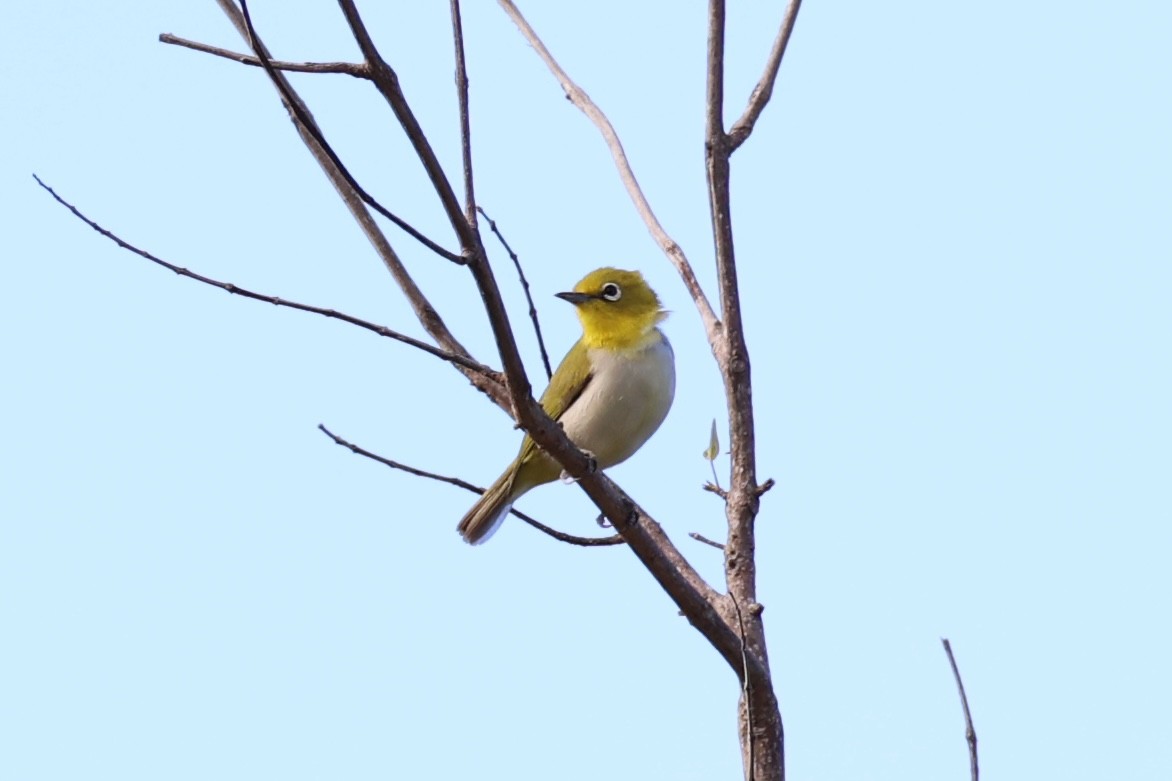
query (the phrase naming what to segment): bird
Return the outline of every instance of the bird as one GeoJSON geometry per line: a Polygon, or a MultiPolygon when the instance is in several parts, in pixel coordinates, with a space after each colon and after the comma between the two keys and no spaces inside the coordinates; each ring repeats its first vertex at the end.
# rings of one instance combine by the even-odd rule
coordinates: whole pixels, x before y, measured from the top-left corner
{"type": "MultiPolygon", "coordinates": [[[[675,385],[674,353],[668,339],[658,326],[669,315],[640,272],[607,267],[590,272],[569,291],[555,295],[575,306],[583,334],[560,362],[539,402],[545,412],[562,426],[569,439],[591,458],[597,469],[605,469],[625,461],[639,449],[663,423],[674,399],[675,385]]],[[[518,498],[539,485],[552,482],[563,474],[561,466],[526,434],[516,458],[459,522],[457,530],[466,542],[475,545],[485,542],[497,529],[518,498]]]]}

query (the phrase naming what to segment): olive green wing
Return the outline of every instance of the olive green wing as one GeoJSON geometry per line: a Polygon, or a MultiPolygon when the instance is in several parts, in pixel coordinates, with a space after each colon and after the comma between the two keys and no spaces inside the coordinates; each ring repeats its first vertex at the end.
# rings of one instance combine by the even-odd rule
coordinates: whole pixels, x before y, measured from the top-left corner
{"type": "MultiPolygon", "coordinates": [[[[538,401],[547,414],[555,421],[559,420],[566,410],[580,397],[592,378],[591,364],[586,346],[579,340],[566,355],[555,371],[547,388],[538,401]]],[[[524,462],[535,449],[537,445],[526,435],[518,461],[524,462]]]]}
{"type": "Polygon", "coordinates": [[[542,395],[539,402],[548,415],[556,421],[582,393],[591,379],[591,362],[586,347],[580,339],[566,355],[554,373],[547,388],[542,395]]]}

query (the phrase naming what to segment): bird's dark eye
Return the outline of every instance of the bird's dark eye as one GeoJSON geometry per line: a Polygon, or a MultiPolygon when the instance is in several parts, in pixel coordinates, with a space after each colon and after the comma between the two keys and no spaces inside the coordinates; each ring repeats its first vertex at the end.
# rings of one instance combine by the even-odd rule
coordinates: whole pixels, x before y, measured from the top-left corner
{"type": "Polygon", "coordinates": [[[612,282],[602,285],[600,296],[604,299],[612,302],[617,301],[621,298],[622,292],[620,287],[615,283],[612,282]]]}

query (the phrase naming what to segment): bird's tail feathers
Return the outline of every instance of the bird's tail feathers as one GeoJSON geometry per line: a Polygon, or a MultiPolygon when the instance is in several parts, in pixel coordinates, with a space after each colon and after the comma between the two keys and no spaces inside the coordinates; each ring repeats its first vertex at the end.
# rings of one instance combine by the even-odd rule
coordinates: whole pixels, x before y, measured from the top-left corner
{"type": "Polygon", "coordinates": [[[497,529],[508,514],[516,497],[512,494],[517,471],[515,467],[506,471],[481,497],[458,524],[457,530],[468,544],[477,545],[487,541],[497,529]]]}

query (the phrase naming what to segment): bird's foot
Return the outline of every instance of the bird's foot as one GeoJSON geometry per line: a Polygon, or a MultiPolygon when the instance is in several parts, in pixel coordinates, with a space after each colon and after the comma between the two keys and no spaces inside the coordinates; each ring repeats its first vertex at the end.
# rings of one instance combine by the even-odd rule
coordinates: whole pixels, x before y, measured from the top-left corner
{"type": "MultiPolygon", "coordinates": [[[[582,450],[583,454],[587,457],[588,462],[587,469],[587,474],[592,474],[598,470],[598,465],[597,460],[593,453],[586,450],[582,450]]],[[[578,478],[573,477],[567,471],[562,470],[560,477],[561,482],[565,484],[572,484],[578,482],[578,478]]]]}

